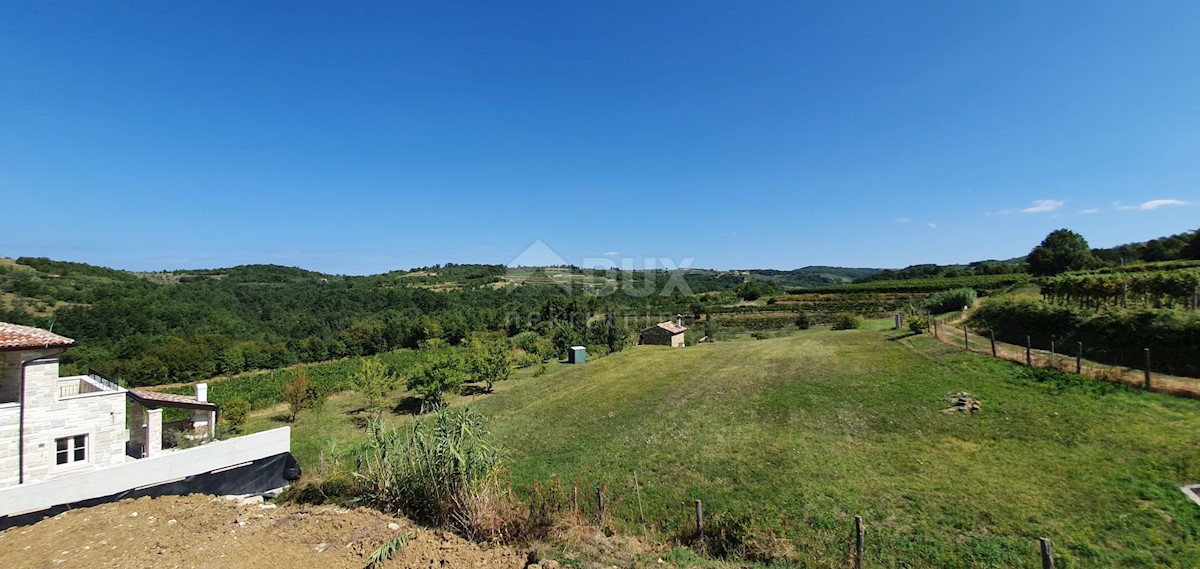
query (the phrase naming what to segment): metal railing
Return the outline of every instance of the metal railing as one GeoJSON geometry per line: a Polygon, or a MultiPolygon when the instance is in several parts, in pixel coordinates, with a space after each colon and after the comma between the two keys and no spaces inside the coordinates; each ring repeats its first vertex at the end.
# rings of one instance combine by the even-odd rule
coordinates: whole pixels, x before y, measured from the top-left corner
{"type": "Polygon", "coordinates": [[[116,383],[100,374],[94,370],[89,369],[88,374],[84,377],[74,377],[60,378],[59,391],[58,396],[61,398],[84,394],[110,391],[115,392],[121,389],[116,383]],[[64,380],[69,380],[66,384],[60,383],[64,380]]]}
{"type": "Polygon", "coordinates": [[[118,391],[121,387],[114,381],[104,376],[95,370],[89,368],[87,375],[91,380],[100,385],[106,390],[118,391]]]}

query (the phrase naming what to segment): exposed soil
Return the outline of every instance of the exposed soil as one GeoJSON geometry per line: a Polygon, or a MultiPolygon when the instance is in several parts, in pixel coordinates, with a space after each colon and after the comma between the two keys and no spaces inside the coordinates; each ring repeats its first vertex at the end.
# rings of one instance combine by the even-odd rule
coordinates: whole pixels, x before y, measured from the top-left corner
{"type": "Polygon", "coordinates": [[[383,567],[417,567],[523,568],[528,555],[510,547],[479,545],[450,533],[422,528],[402,518],[395,518],[373,510],[289,505],[250,505],[199,494],[128,500],[65,512],[30,526],[11,528],[0,533],[0,556],[4,567],[22,568],[119,567],[200,568],[306,568],[328,567],[363,568],[374,549],[401,532],[412,532],[414,538],[383,567]]]}

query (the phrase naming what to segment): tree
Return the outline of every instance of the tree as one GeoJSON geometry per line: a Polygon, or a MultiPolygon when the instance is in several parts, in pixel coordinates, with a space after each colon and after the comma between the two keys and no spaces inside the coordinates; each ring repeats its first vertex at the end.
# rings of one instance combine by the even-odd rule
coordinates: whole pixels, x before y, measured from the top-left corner
{"type": "Polygon", "coordinates": [[[430,405],[442,404],[444,393],[459,391],[465,380],[462,362],[454,354],[444,353],[435,353],[423,364],[417,367],[414,373],[407,381],[407,387],[415,393],[419,399],[430,405]]]}
{"type": "Polygon", "coordinates": [[[507,343],[502,341],[486,341],[476,340],[473,345],[470,363],[470,370],[474,380],[486,382],[486,391],[492,392],[494,383],[509,379],[513,366],[512,359],[509,354],[507,343]]]}
{"type": "Polygon", "coordinates": [[[302,410],[310,407],[312,403],[312,393],[311,384],[304,369],[297,369],[294,376],[290,379],[284,381],[283,386],[283,393],[284,399],[288,405],[289,413],[288,422],[295,422],[299,412],[302,410]]]}
{"type": "Polygon", "coordinates": [[[1200,229],[1198,229],[1192,236],[1181,252],[1181,258],[1188,259],[1200,260],[1200,229]]]}
{"type": "Polygon", "coordinates": [[[734,291],[737,296],[743,300],[748,301],[753,301],[758,299],[762,294],[762,293],[757,284],[751,279],[747,279],[736,287],[734,291]]]}
{"type": "Polygon", "coordinates": [[[354,375],[352,379],[352,387],[365,397],[365,407],[369,410],[379,412],[385,408],[387,397],[394,387],[395,383],[394,376],[391,375],[383,364],[375,358],[364,358],[360,372],[354,375]]]}
{"type": "Polygon", "coordinates": [[[1066,229],[1060,229],[1050,233],[1042,242],[1031,251],[1028,257],[1029,268],[1031,273],[1038,276],[1052,275],[1070,271],[1091,268],[1099,265],[1096,257],[1092,254],[1087,242],[1080,234],[1066,229]]]}

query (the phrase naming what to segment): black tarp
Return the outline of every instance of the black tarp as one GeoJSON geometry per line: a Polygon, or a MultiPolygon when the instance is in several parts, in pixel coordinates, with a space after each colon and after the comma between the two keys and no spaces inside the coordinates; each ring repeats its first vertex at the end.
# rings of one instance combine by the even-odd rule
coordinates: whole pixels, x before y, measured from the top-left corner
{"type": "Polygon", "coordinates": [[[291,453],[282,453],[269,457],[263,458],[235,468],[200,474],[163,484],[124,491],[116,494],[56,506],[43,510],[0,518],[0,530],[18,526],[28,525],[71,509],[87,507],[128,498],[151,497],[194,494],[229,495],[257,494],[282,487],[300,478],[300,466],[291,453]]]}

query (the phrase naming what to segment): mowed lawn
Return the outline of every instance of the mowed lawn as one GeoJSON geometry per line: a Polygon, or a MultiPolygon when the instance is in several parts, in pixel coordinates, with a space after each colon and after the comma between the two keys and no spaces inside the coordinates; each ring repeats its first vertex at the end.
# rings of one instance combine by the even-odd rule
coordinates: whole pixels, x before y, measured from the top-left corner
{"type": "Polygon", "coordinates": [[[717,519],[748,516],[753,534],[785,539],[798,565],[820,567],[846,566],[853,515],[865,517],[869,566],[906,567],[1040,567],[1036,538],[1052,537],[1061,567],[1200,567],[1200,510],[1177,489],[1181,483],[1200,481],[1200,402],[1086,383],[1037,382],[1020,366],[956,351],[925,338],[875,330],[846,331],[812,330],[778,338],[727,342],[684,348],[640,347],[536,378],[520,379],[473,404],[490,419],[495,440],[507,450],[507,463],[519,489],[555,476],[567,487],[578,484],[589,499],[596,484],[605,486],[611,515],[627,530],[637,530],[640,516],[632,479],[636,471],[648,527],[669,535],[689,524],[692,499],[703,499],[707,516],[717,519]],[[951,393],[967,391],[983,403],[980,414],[943,413],[951,393]]]}

